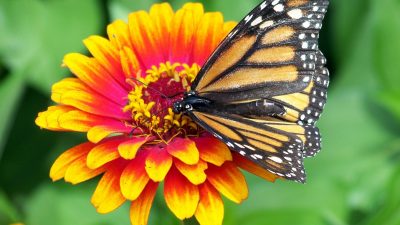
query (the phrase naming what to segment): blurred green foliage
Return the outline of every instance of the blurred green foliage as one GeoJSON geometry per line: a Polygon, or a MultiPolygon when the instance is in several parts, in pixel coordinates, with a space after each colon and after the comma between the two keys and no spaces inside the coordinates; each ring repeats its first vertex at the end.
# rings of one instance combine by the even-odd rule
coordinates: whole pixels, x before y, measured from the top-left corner
{"type": "MultiPolygon", "coordinates": [[[[250,198],[239,206],[226,201],[225,225],[254,225],[259,224],[290,225],[400,225],[400,40],[400,0],[332,0],[321,36],[321,47],[328,57],[332,80],[327,107],[319,125],[324,136],[323,150],[316,158],[305,160],[308,173],[308,184],[303,185],[287,182],[268,183],[254,176],[248,175],[250,198]]],[[[37,113],[51,104],[49,99],[51,84],[68,75],[68,71],[60,67],[63,55],[69,52],[86,52],[81,41],[90,34],[104,34],[107,23],[117,18],[125,19],[130,11],[141,9],[148,9],[155,0],[106,0],[102,1],[88,0],[0,0],[0,113],[0,225],[16,222],[22,222],[28,225],[72,225],[102,225],[129,224],[128,204],[108,215],[98,215],[89,202],[96,180],[74,187],[62,182],[53,184],[47,176],[52,162],[62,151],[84,140],[83,135],[57,133],[41,130],[33,124],[37,113]]],[[[222,11],[227,20],[239,20],[261,0],[239,0],[232,4],[231,0],[204,1],[206,11],[222,11]]],[[[180,224],[168,210],[160,193],[155,201],[149,224],[180,224]]],[[[180,7],[186,0],[170,1],[175,8],[180,7]]]]}

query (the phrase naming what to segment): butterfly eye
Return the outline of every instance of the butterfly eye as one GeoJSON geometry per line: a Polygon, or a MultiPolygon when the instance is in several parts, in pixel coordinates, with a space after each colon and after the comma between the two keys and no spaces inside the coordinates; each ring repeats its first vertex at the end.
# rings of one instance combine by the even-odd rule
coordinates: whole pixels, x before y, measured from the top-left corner
{"type": "Polygon", "coordinates": [[[192,105],[188,104],[185,104],[185,109],[188,110],[192,110],[193,109],[192,105]]]}

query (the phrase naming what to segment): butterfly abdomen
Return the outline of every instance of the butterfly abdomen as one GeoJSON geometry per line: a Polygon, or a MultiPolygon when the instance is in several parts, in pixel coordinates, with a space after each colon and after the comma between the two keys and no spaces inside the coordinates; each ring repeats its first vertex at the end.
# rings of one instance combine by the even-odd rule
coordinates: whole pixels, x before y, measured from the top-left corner
{"type": "Polygon", "coordinates": [[[272,102],[266,99],[261,99],[257,100],[248,102],[231,104],[224,104],[220,105],[216,104],[216,109],[217,107],[219,111],[234,114],[240,115],[248,117],[251,116],[264,117],[268,116],[269,117],[279,116],[284,115],[286,111],[282,105],[272,102]]]}

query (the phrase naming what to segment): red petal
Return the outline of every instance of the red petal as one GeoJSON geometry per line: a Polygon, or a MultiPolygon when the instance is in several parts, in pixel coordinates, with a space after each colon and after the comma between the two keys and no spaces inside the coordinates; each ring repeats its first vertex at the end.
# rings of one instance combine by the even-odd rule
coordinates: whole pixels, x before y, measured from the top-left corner
{"type": "Polygon", "coordinates": [[[279,176],[271,173],[249,160],[237,153],[234,153],[233,155],[234,163],[235,163],[241,168],[247,171],[268,181],[273,182],[277,179],[280,178],[279,176]]]}
{"type": "Polygon", "coordinates": [[[106,166],[101,167],[93,170],[87,167],[86,158],[87,160],[87,155],[83,155],[77,160],[72,163],[68,168],[65,174],[65,181],[69,182],[73,184],[77,184],[88,180],[99,175],[104,172],[107,168],[106,166]]]}
{"type": "Polygon", "coordinates": [[[200,153],[200,158],[205,161],[211,163],[215,165],[220,166],[226,161],[232,161],[232,157],[231,152],[227,146],[224,143],[213,137],[202,137],[194,139],[194,140],[198,149],[200,153]]]}
{"type": "Polygon", "coordinates": [[[131,160],[127,167],[123,170],[120,181],[121,191],[124,197],[130,200],[134,200],[138,198],[147,184],[149,180],[149,178],[145,170],[145,160],[147,155],[147,151],[141,151],[135,159],[131,160]]]}
{"type": "Polygon", "coordinates": [[[136,154],[140,147],[148,141],[149,141],[149,137],[133,137],[122,143],[118,146],[118,150],[121,157],[128,160],[133,159],[135,158],[136,154]]]}
{"type": "Polygon", "coordinates": [[[87,164],[89,168],[94,169],[98,168],[109,162],[114,160],[120,157],[120,156],[117,150],[118,149],[118,145],[125,140],[123,137],[113,137],[115,138],[110,138],[97,145],[89,152],[87,159],[87,164]]]}
{"type": "Polygon", "coordinates": [[[123,196],[120,190],[120,176],[125,165],[126,162],[120,161],[110,165],[110,169],[105,173],[99,182],[93,195],[91,201],[92,203],[99,213],[104,213],[102,214],[108,213],[113,211],[124,203],[126,199],[123,196]]]}
{"type": "Polygon", "coordinates": [[[201,225],[222,225],[224,214],[224,207],[223,202],[220,195],[216,189],[215,189],[210,183],[206,182],[199,186],[200,198],[199,204],[196,211],[195,216],[201,225]]]}
{"type": "Polygon", "coordinates": [[[192,165],[196,164],[199,160],[199,152],[197,148],[196,147],[195,142],[187,138],[175,138],[172,142],[167,145],[167,151],[173,156],[177,158],[183,162],[187,164],[192,165]]]}
{"type": "Polygon", "coordinates": [[[64,177],[67,170],[70,165],[81,157],[87,155],[88,153],[95,145],[89,142],[88,142],[81,144],[70,149],[66,151],[58,157],[52,166],[50,172],[50,176],[54,182],[55,181],[58,180],[64,177]]]}
{"type": "Polygon", "coordinates": [[[201,160],[196,164],[194,165],[188,165],[178,160],[174,160],[174,164],[179,171],[192,183],[196,185],[203,183],[205,181],[207,177],[205,173],[205,171],[207,168],[207,163],[201,160]]]}
{"type": "Polygon", "coordinates": [[[158,183],[157,183],[150,181],[149,182],[146,187],[143,191],[141,195],[136,200],[132,202],[130,210],[130,216],[131,224],[134,225],[147,225],[151,207],[158,187],[158,183]]]}
{"type": "Polygon", "coordinates": [[[172,158],[165,149],[161,149],[156,146],[150,149],[145,149],[150,152],[146,160],[146,166],[145,168],[149,176],[153,181],[157,182],[161,182],[165,177],[169,171],[171,167],[172,163],[172,158]]]}
{"type": "Polygon", "coordinates": [[[239,203],[248,197],[248,190],[245,178],[238,168],[236,167],[234,163],[230,162],[226,162],[220,167],[210,165],[206,172],[207,176],[207,180],[220,192],[229,199],[234,202],[239,203]]]}
{"type": "Polygon", "coordinates": [[[191,183],[174,168],[172,168],[167,176],[165,180],[164,189],[164,194],[167,205],[169,208],[178,218],[182,220],[187,218],[191,218],[194,214],[196,210],[199,200],[199,191],[197,187],[191,183]]]}

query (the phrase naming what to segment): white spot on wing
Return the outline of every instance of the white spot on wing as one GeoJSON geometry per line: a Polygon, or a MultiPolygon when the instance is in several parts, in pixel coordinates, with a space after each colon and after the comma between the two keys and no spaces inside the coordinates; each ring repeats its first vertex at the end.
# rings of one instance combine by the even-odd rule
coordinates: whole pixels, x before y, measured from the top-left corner
{"type": "Polygon", "coordinates": [[[274,21],[270,20],[269,20],[265,22],[260,25],[261,30],[262,29],[272,26],[274,23],[274,21]]]}
{"type": "Polygon", "coordinates": [[[268,158],[277,163],[283,163],[283,160],[280,158],[276,156],[271,156],[268,158]]]}
{"type": "Polygon", "coordinates": [[[258,17],[254,20],[252,21],[251,26],[255,26],[261,23],[262,21],[262,17],[260,16],[258,17]]]}
{"type": "Polygon", "coordinates": [[[303,14],[301,10],[299,9],[294,9],[292,10],[287,13],[291,18],[295,19],[299,19],[303,17],[303,14]]]}
{"type": "Polygon", "coordinates": [[[284,8],[283,4],[279,4],[275,6],[274,9],[276,12],[281,12],[285,9],[284,8]]]}

